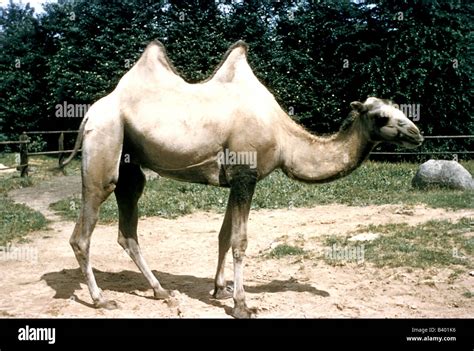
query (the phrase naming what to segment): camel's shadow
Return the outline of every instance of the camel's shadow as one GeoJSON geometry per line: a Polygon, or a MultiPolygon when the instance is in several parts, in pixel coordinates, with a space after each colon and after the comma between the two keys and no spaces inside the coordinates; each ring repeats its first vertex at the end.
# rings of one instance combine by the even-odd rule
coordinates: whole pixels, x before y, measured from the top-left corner
{"type": "MultiPolygon", "coordinates": [[[[166,289],[175,290],[193,299],[196,299],[213,306],[226,308],[226,312],[231,312],[220,301],[212,298],[210,291],[214,285],[213,279],[209,278],[196,277],[191,275],[179,275],[161,272],[152,271],[166,289]]],[[[138,272],[126,270],[119,272],[105,272],[94,269],[94,273],[99,287],[104,291],[108,290],[136,295],[136,291],[145,291],[150,290],[150,296],[145,298],[153,298],[151,288],[142,274],[138,272]]],[[[72,299],[86,306],[93,307],[93,305],[79,299],[75,294],[76,290],[81,290],[80,282],[85,282],[81,271],[78,267],[77,269],[64,269],[60,271],[46,273],[41,277],[56,293],[54,298],[63,299],[72,299]]],[[[291,279],[289,280],[275,280],[261,285],[253,286],[245,286],[246,292],[253,293],[258,293],[267,292],[271,293],[288,291],[305,292],[324,297],[330,296],[328,292],[316,288],[308,284],[300,283],[291,279]]]]}

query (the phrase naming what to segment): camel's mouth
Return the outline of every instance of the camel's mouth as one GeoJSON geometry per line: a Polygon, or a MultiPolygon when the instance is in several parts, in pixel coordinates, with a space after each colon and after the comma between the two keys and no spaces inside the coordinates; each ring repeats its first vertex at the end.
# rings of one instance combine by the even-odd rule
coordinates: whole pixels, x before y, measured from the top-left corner
{"type": "Polygon", "coordinates": [[[404,142],[400,142],[402,143],[400,144],[406,148],[413,149],[418,147],[423,143],[421,142],[415,143],[411,143],[403,141],[404,142]]]}
{"type": "Polygon", "coordinates": [[[422,135],[420,133],[416,136],[401,134],[400,135],[400,140],[396,143],[406,148],[412,149],[418,147],[423,143],[424,139],[422,135]]]}

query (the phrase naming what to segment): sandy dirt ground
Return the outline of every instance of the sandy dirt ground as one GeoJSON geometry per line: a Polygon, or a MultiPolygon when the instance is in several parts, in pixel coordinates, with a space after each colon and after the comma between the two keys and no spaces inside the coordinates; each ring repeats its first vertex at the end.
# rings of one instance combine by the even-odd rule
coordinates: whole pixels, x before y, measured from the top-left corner
{"type": "MultiPolygon", "coordinates": [[[[404,268],[377,268],[367,262],[359,263],[351,262],[338,266],[332,266],[323,261],[324,240],[327,235],[345,235],[362,225],[406,222],[413,225],[432,219],[457,219],[473,215],[472,211],[448,211],[417,206],[408,208],[395,205],[356,207],[330,205],[304,209],[264,210],[251,212],[249,224],[249,245],[244,269],[247,304],[258,309],[258,316],[265,318],[397,317],[401,318],[426,317],[474,317],[474,301],[463,296],[463,292],[473,290],[474,278],[466,272],[450,281],[451,268],[410,269],[404,268]],[[310,257],[289,256],[279,259],[268,258],[266,254],[279,243],[296,244],[311,252],[310,257]]],[[[119,310],[101,310],[92,308],[90,295],[68,241],[74,226],[73,222],[61,221],[54,214],[46,213],[53,221],[49,229],[29,234],[29,242],[15,245],[17,252],[23,252],[22,257],[3,258],[0,262],[0,317],[87,317],[229,318],[233,300],[214,300],[211,296],[217,258],[217,238],[223,215],[205,212],[199,212],[172,220],[155,217],[142,218],[139,223],[139,239],[145,258],[164,287],[176,291],[173,304],[153,299],[153,294],[145,279],[131,260],[117,243],[117,224],[97,226],[92,239],[92,261],[98,283],[106,297],[118,301],[119,310]]],[[[225,275],[232,281],[232,261],[228,256],[225,275]]],[[[35,201],[44,209],[44,201],[39,198],[35,201]]]]}

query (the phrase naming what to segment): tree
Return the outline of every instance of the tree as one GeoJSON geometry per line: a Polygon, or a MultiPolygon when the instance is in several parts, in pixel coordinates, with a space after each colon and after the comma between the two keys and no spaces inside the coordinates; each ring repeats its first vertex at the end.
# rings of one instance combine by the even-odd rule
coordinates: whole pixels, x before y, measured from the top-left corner
{"type": "Polygon", "coordinates": [[[2,53],[0,60],[0,67],[2,79],[0,81],[0,138],[12,137],[16,138],[21,131],[37,128],[38,119],[45,111],[43,107],[43,96],[41,92],[46,84],[45,75],[46,68],[45,63],[46,54],[43,46],[45,35],[38,20],[34,15],[34,9],[27,5],[23,7],[15,4],[11,1],[6,7],[0,9],[0,45],[2,53]]]}
{"type": "MultiPolygon", "coordinates": [[[[43,14],[35,16],[32,8],[11,3],[0,13],[0,41],[4,54],[0,62],[4,78],[0,84],[0,124],[5,135],[13,136],[26,129],[77,128],[81,118],[56,117],[57,105],[65,104],[88,105],[112,91],[120,78],[134,64],[150,40],[159,39],[164,43],[174,64],[185,79],[193,84],[211,75],[229,45],[242,38],[250,45],[249,60],[257,76],[273,93],[289,114],[310,129],[319,133],[334,132],[348,114],[350,101],[363,100],[370,95],[393,99],[404,106],[420,106],[419,125],[426,134],[472,134],[474,130],[471,112],[473,104],[471,77],[473,64],[469,50],[472,46],[473,5],[442,1],[412,0],[336,1],[283,0],[277,1],[216,1],[210,0],[138,2],[130,0],[109,1],[59,0],[59,3],[48,3],[43,14]]],[[[472,142],[456,139],[456,148],[472,149],[472,142]]],[[[426,143],[427,147],[447,148],[455,145],[446,140],[438,144],[426,143]]]]}

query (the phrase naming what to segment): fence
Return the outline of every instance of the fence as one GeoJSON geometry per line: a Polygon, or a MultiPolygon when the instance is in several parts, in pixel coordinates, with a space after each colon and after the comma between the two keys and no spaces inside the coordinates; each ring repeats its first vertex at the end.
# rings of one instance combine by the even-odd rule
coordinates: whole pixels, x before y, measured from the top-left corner
{"type": "Polygon", "coordinates": [[[46,155],[58,155],[58,165],[61,170],[63,170],[62,162],[67,152],[72,152],[75,150],[64,150],[64,135],[70,133],[77,133],[80,131],[76,130],[77,131],[38,131],[24,132],[20,135],[19,140],[15,141],[1,141],[0,145],[19,144],[20,146],[19,151],[19,161],[20,165],[0,169],[0,170],[18,169],[21,173],[21,177],[28,176],[29,164],[29,156],[46,155]],[[28,152],[28,145],[30,141],[28,135],[33,135],[36,134],[59,134],[58,143],[58,151],[28,152]]]}
{"type": "MultiPolygon", "coordinates": [[[[20,165],[4,168],[0,170],[6,170],[15,168],[21,172],[21,177],[28,176],[28,162],[29,156],[42,155],[52,155],[56,154],[59,155],[58,160],[59,167],[62,171],[63,168],[61,164],[66,152],[71,152],[74,150],[64,150],[64,134],[71,133],[77,133],[80,131],[77,130],[73,131],[41,131],[23,132],[18,141],[4,141],[0,142],[0,145],[16,144],[20,144],[20,159],[19,161],[20,165]],[[33,152],[33,153],[28,152],[28,146],[29,140],[28,135],[32,135],[35,134],[60,134],[58,140],[58,151],[33,152]]],[[[443,151],[421,152],[380,152],[376,151],[369,154],[372,155],[424,155],[447,154],[455,155],[456,154],[474,154],[474,151],[443,151]]],[[[454,136],[424,136],[425,139],[446,139],[469,138],[474,138],[474,135],[456,135],[454,136]]]]}
{"type": "MultiPolygon", "coordinates": [[[[420,152],[391,152],[375,151],[370,153],[370,155],[429,155],[446,154],[450,155],[465,154],[474,154],[474,151],[442,151],[420,152]]],[[[465,138],[467,139],[474,138],[474,135],[461,135],[447,136],[441,135],[443,136],[424,136],[424,139],[458,139],[465,138]]],[[[457,161],[457,155],[455,160],[457,161]]]]}

